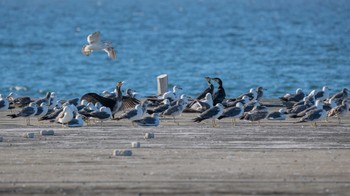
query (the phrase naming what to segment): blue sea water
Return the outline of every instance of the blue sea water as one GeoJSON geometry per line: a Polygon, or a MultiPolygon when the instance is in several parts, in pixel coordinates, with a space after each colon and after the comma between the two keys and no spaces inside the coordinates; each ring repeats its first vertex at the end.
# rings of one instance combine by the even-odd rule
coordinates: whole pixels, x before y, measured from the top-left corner
{"type": "Polygon", "coordinates": [[[113,89],[116,81],[126,81],[125,88],[132,88],[144,95],[156,94],[156,76],[165,73],[169,75],[170,82],[169,86],[178,85],[182,87],[184,93],[194,96],[207,86],[203,76],[221,77],[228,96],[233,97],[259,85],[267,88],[266,97],[272,98],[280,96],[286,92],[294,92],[299,86],[307,92],[328,85],[334,93],[344,87],[349,87],[350,69],[350,2],[346,0],[190,0],[73,0],[0,0],[0,93],[7,94],[12,90],[22,95],[40,97],[47,91],[54,91],[62,98],[76,97],[88,92],[99,92],[113,89]],[[83,55],[80,50],[86,42],[86,35],[96,31],[101,31],[101,39],[112,42],[117,50],[117,61],[111,61],[104,52],[94,52],[89,58],[83,55]]]}

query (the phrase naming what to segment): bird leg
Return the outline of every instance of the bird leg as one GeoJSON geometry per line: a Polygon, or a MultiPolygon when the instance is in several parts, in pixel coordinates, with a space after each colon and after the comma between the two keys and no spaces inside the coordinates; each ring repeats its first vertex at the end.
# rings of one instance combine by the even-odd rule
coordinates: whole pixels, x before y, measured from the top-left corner
{"type": "Polygon", "coordinates": [[[338,115],[338,123],[340,126],[341,122],[341,119],[338,115]]]}

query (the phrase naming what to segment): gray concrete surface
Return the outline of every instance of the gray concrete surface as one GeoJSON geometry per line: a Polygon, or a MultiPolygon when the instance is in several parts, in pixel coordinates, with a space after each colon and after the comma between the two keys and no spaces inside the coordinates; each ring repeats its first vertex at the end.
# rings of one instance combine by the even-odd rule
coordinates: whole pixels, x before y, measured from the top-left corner
{"type": "MultiPolygon", "coordinates": [[[[292,120],[272,122],[265,120],[259,125],[239,121],[234,128],[230,120],[218,121],[218,128],[211,128],[211,121],[198,124],[190,121],[197,114],[185,114],[178,120],[179,126],[171,120],[163,120],[160,126],[155,128],[133,127],[129,121],[108,121],[102,128],[99,124],[77,128],[63,128],[57,124],[35,122],[33,126],[26,126],[24,120],[18,119],[13,120],[5,117],[5,113],[0,113],[0,135],[4,140],[0,145],[0,195],[25,195],[29,194],[50,195],[177,195],[348,195],[350,191],[350,119],[347,117],[340,126],[335,119],[328,123],[322,122],[319,127],[312,127],[310,123],[294,124],[292,120]],[[112,156],[113,149],[132,149],[133,156],[112,156]],[[55,132],[56,136],[40,136],[39,131],[52,128],[55,132]],[[154,132],[155,139],[143,139],[146,132],[154,132]],[[36,132],[35,138],[23,138],[25,132],[36,132]],[[131,142],[139,141],[142,148],[131,148],[131,142]]],[[[271,111],[279,108],[270,108],[271,111]]]]}

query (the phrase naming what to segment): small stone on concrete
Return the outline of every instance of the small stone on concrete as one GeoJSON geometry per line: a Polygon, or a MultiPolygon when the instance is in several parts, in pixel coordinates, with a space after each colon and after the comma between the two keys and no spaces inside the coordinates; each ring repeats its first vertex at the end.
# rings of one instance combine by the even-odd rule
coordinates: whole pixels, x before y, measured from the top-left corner
{"type": "Polygon", "coordinates": [[[146,139],[150,139],[155,137],[154,134],[155,133],[146,133],[144,137],[146,139]]]}
{"type": "Polygon", "coordinates": [[[113,151],[113,155],[116,156],[131,156],[132,155],[132,151],[130,150],[117,150],[117,149],[113,151]]]}
{"type": "Polygon", "coordinates": [[[28,133],[24,133],[23,137],[28,138],[34,138],[35,134],[34,132],[26,132],[28,133]]]}
{"type": "Polygon", "coordinates": [[[140,142],[132,142],[131,145],[133,148],[140,148],[140,142]]]}
{"type": "Polygon", "coordinates": [[[39,132],[41,133],[40,134],[44,136],[49,136],[54,135],[54,131],[52,130],[43,130],[39,132]]]}

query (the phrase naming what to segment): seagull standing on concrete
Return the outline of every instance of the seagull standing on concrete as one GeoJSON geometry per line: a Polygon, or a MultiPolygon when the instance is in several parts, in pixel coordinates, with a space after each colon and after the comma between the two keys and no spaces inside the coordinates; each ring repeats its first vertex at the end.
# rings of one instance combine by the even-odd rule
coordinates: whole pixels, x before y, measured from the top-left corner
{"type": "Polygon", "coordinates": [[[220,120],[224,118],[232,118],[232,121],[235,127],[236,123],[236,118],[240,118],[243,114],[244,110],[244,107],[242,103],[241,102],[237,102],[235,107],[231,107],[226,109],[227,110],[224,110],[223,114],[219,117],[217,118],[220,120]]]}
{"type": "Polygon", "coordinates": [[[341,122],[341,117],[347,116],[345,115],[348,113],[349,109],[348,101],[347,100],[343,100],[341,105],[338,106],[330,110],[328,114],[328,117],[331,117],[336,116],[338,119],[339,125],[341,122]]]}
{"type": "Polygon", "coordinates": [[[37,112],[37,107],[36,103],[32,102],[34,103],[30,103],[29,106],[28,106],[24,108],[19,112],[16,114],[6,115],[9,116],[12,118],[23,117],[26,119],[27,125],[30,125],[30,117],[33,117],[37,112]]]}
{"type": "Polygon", "coordinates": [[[0,96],[0,112],[2,112],[8,110],[9,106],[9,102],[5,97],[4,99],[1,93],[0,96]]]}
{"type": "Polygon", "coordinates": [[[212,119],[212,124],[214,128],[216,125],[215,119],[219,118],[223,113],[224,109],[222,104],[221,103],[217,103],[215,106],[207,110],[200,114],[197,118],[193,119],[194,122],[198,122],[198,123],[204,120],[208,119],[212,119]]]}
{"type": "Polygon", "coordinates": [[[91,34],[87,36],[88,45],[83,46],[82,50],[81,50],[84,55],[89,56],[93,51],[97,50],[101,50],[105,51],[112,60],[115,60],[116,58],[116,53],[113,47],[112,46],[112,42],[102,42],[100,39],[100,32],[96,32],[91,34]]]}

